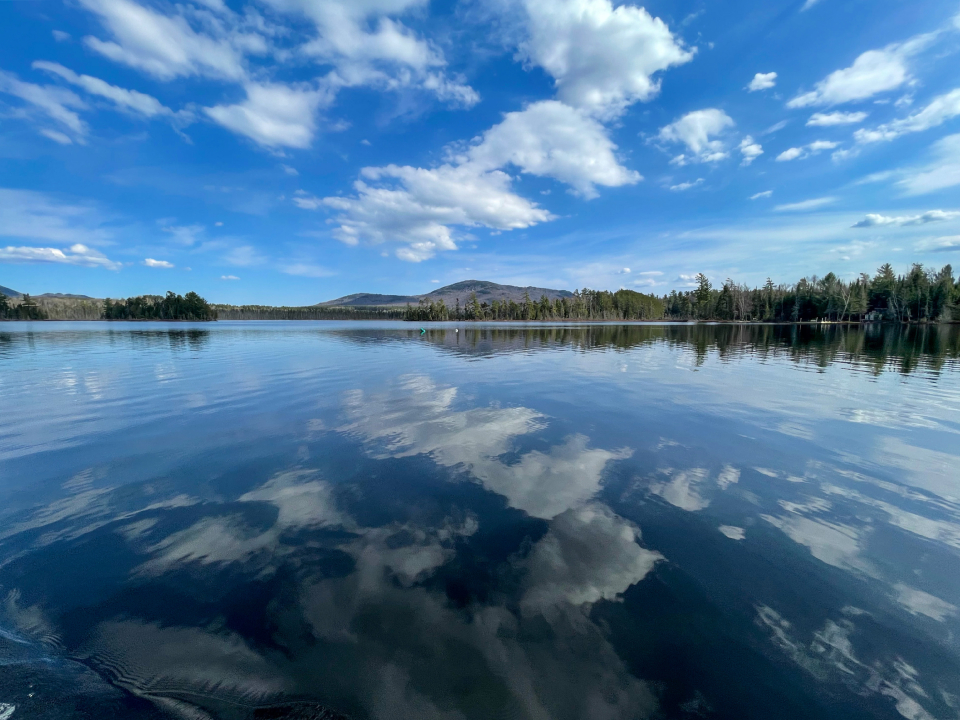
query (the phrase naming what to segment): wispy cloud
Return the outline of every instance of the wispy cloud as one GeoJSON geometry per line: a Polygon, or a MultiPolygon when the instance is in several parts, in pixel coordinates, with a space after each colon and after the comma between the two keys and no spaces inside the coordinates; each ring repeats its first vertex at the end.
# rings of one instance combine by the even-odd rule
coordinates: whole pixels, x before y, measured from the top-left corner
{"type": "Polygon", "coordinates": [[[777,205],[773,209],[778,212],[800,212],[814,210],[834,203],[839,199],[836,197],[822,197],[793,203],[777,205]]]}
{"type": "Polygon", "coordinates": [[[61,264],[88,267],[101,267],[117,271],[121,267],[120,263],[112,261],[101,253],[82,244],[78,243],[63,249],[47,247],[0,247],[0,262],[17,263],[28,263],[61,264]]]}
{"type": "Polygon", "coordinates": [[[865,228],[883,226],[904,226],[921,225],[933,222],[944,221],[960,218],[960,212],[952,211],[932,210],[921,214],[909,216],[887,216],[879,214],[867,214],[865,218],[851,227],[858,228],[865,228]]]}

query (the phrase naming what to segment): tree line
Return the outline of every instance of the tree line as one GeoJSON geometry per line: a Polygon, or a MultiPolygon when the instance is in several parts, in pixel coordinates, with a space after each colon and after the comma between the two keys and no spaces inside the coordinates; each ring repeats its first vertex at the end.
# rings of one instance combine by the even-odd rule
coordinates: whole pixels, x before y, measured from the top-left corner
{"type": "Polygon", "coordinates": [[[216,309],[195,292],[189,292],[184,296],[168,291],[165,296],[153,296],[147,295],[128,298],[124,300],[104,300],[102,318],[108,320],[188,320],[199,321],[216,320],[218,316],[216,309]]]}
{"type": "Polygon", "coordinates": [[[413,321],[484,320],[550,321],[555,320],[632,320],[804,322],[817,321],[851,322],[878,321],[905,322],[937,322],[960,320],[960,280],[955,279],[950,264],[936,271],[915,263],[907,274],[897,275],[890,264],[883,264],[873,277],[864,272],[854,280],[843,280],[832,272],[822,277],[807,277],[792,285],[776,285],[769,279],[762,287],[752,288],[729,279],[719,287],[714,287],[703,272],[695,277],[696,288],[659,297],[624,289],[614,292],[585,289],[576,291],[570,297],[533,300],[526,293],[521,302],[505,301],[479,302],[475,292],[462,307],[458,298],[454,307],[449,307],[441,300],[436,302],[421,300],[417,306],[407,305],[404,318],[413,321]]]}
{"type": "Polygon", "coordinates": [[[526,292],[519,303],[513,300],[497,300],[480,302],[474,292],[464,305],[457,299],[454,307],[447,307],[443,300],[426,302],[422,298],[417,306],[407,305],[404,318],[413,321],[482,320],[546,321],[551,320],[655,320],[664,318],[665,307],[662,299],[623,288],[615,292],[585,289],[574,292],[571,297],[556,298],[553,302],[543,294],[539,300],[532,300],[526,292]]]}
{"type": "Polygon", "coordinates": [[[17,320],[42,320],[47,318],[46,312],[27,293],[21,296],[19,303],[12,304],[4,293],[0,293],[0,319],[17,320]]]}
{"type": "Polygon", "coordinates": [[[960,286],[949,263],[939,270],[927,269],[921,264],[914,264],[908,273],[898,276],[889,263],[881,266],[873,277],[863,272],[855,280],[845,281],[831,272],[821,278],[815,276],[802,279],[794,285],[774,285],[770,279],[760,288],[751,288],[728,279],[720,288],[714,288],[703,273],[696,276],[697,289],[684,292],[673,291],[663,299],[669,319],[692,320],[791,322],[816,321],[860,322],[873,320],[899,322],[940,322],[960,319],[960,286]]]}

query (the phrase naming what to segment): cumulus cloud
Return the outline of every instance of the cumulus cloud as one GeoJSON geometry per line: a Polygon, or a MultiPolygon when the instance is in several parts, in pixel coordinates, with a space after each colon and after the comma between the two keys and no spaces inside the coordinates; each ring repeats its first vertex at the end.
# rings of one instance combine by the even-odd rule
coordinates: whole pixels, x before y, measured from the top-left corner
{"type": "Polygon", "coordinates": [[[761,73],[757,72],[747,87],[748,92],[753,92],[773,88],[776,84],[777,72],[761,73]]]}
{"type": "Polygon", "coordinates": [[[240,103],[204,108],[204,112],[215,121],[236,133],[244,135],[261,145],[272,148],[286,147],[305,148],[309,146],[316,130],[316,110],[322,104],[327,104],[333,99],[329,93],[309,86],[297,87],[280,84],[251,83],[245,85],[246,99],[240,103]]]}
{"type": "Polygon", "coordinates": [[[900,119],[881,125],[874,129],[860,129],[855,132],[854,137],[860,143],[868,143],[893,140],[905,134],[924,131],[941,125],[945,122],[960,115],[960,87],[937,97],[921,110],[905,118],[900,119]]]}
{"type": "Polygon", "coordinates": [[[822,197],[794,203],[775,205],[774,210],[778,212],[792,212],[814,210],[836,202],[838,198],[834,197],[822,197]]]}
{"type": "Polygon", "coordinates": [[[133,90],[126,89],[111,85],[101,79],[86,75],[79,75],[67,68],[56,63],[43,61],[36,61],[32,64],[33,68],[43,70],[58,76],[70,83],[82,88],[91,94],[109,99],[119,107],[124,109],[133,111],[148,117],[160,115],[172,115],[172,111],[164,106],[155,98],[149,95],[133,90]]]}
{"type": "Polygon", "coordinates": [[[753,137],[748,135],[743,138],[739,147],[743,158],[741,164],[743,166],[748,166],[758,157],[763,153],[762,146],[754,141],[753,137]]]}
{"type": "Polygon", "coordinates": [[[396,17],[423,7],[423,0],[368,0],[361,2],[346,0],[327,0],[321,3],[310,0],[267,0],[276,10],[307,17],[316,26],[317,36],[301,48],[302,53],[335,68],[327,77],[329,84],[340,87],[373,86],[388,90],[418,88],[436,95],[441,100],[456,106],[470,107],[480,100],[477,92],[458,77],[449,77],[445,71],[446,61],[437,47],[419,38],[396,17]]]}
{"type": "Polygon", "coordinates": [[[88,267],[102,267],[113,270],[117,270],[121,267],[120,263],[112,261],[101,253],[82,244],[78,243],[63,249],[47,247],[0,247],[0,262],[17,263],[44,263],[61,264],[88,267]]]}
{"type": "Polygon", "coordinates": [[[497,230],[521,229],[552,219],[551,213],[510,191],[511,177],[502,171],[479,172],[470,164],[457,166],[446,164],[433,169],[391,165],[379,168],[365,168],[362,172],[363,179],[355,183],[356,197],[324,197],[323,204],[338,211],[339,227],[334,230],[334,236],[347,244],[355,245],[362,240],[376,244],[393,240],[406,244],[395,253],[400,259],[417,262],[430,258],[441,250],[453,250],[457,248],[452,227],[486,227],[497,230]]]}
{"type": "Polygon", "coordinates": [[[143,262],[144,265],[151,268],[170,269],[174,267],[174,265],[167,261],[150,258],[146,258],[143,262]]]}
{"type": "Polygon", "coordinates": [[[671,162],[680,166],[693,162],[715,162],[728,157],[723,140],[711,139],[735,125],[734,121],[722,110],[712,108],[690,112],[674,122],[660,129],[658,137],[661,141],[685,144],[690,151],[691,155],[683,154],[675,157],[671,162]]]}
{"type": "Polygon", "coordinates": [[[670,186],[669,189],[672,191],[682,192],[698,186],[704,182],[704,178],[699,178],[695,181],[691,182],[685,182],[670,186]]]}
{"type": "Polygon", "coordinates": [[[899,88],[912,80],[907,63],[908,59],[928,46],[936,38],[936,32],[912,38],[902,43],[891,44],[882,49],[866,51],[856,58],[852,66],[835,71],[816,84],[814,90],[798,95],[787,103],[788,108],[797,108],[822,105],[834,105],[866,99],[881,93],[899,88]]]}
{"type": "Polygon", "coordinates": [[[567,184],[586,197],[596,197],[596,185],[612,187],[635,183],[642,179],[639,174],[622,166],[615,155],[617,147],[609,138],[605,129],[599,122],[576,109],[557,101],[550,100],[533,103],[522,111],[507,113],[502,122],[484,133],[481,141],[459,159],[487,172],[513,164],[523,172],[543,177],[551,177],[567,184]]]}
{"type": "Polygon", "coordinates": [[[790,148],[782,152],[777,156],[776,161],[780,162],[789,161],[800,158],[804,158],[818,154],[824,150],[829,150],[837,147],[839,143],[831,141],[819,140],[804,146],[790,148]]]}
{"type": "MultiPolygon", "coordinates": [[[[43,86],[21,81],[13,74],[0,70],[0,92],[14,96],[74,133],[74,139],[81,141],[88,129],[75,110],[87,108],[83,100],[73,92],[56,86],[43,86]]],[[[66,137],[61,133],[57,133],[58,136],[66,137]]],[[[59,142],[56,137],[51,137],[59,142]]]]}
{"type": "MultiPolygon", "coordinates": [[[[616,156],[616,148],[601,123],[581,111],[554,100],[537,102],[520,111],[505,114],[503,121],[486,132],[476,141],[450,156],[447,163],[435,168],[396,167],[365,168],[355,186],[356,197],[326,197],[322,204],[340,212],[335,236],[345,243],[399,241],[407,245],[396,252],[399,258],[415,262],[431,258],[437,251],[457,249],[455,228],[484,227],[500,231],[526,228],[554,218],[550,212],[512,192],[512,178],[502,168],[516,167],[523,173],[552,178],[567,184],[577,193],[589,199],[597,195],[596,186],[620,186],[640,182],[641,175],[622,166],[616,156]]],[[[303,193],[293,199],[303,209],[316,209],[321,201],[303,193]]]]}
{"type": "Polygon", "coordinates": [[[905,177],[898,181],[898,185],[909,195],[916,195],[928,193],[960,185],[960,134],[954,134],[942,138],[932,146],[934,161],[929,165],[908,171],[905,177]]]}
{"type": "Polygon", "coordinates": [[[559,100],[604,118],[614,118],[635,102],[649,100],[659,92],[660,82],[653,77],[656,73],[691,60],[695,52],[685,48],[661,19],[652,17],[644,8],[625,4],[614,7],[610,0],[524,0],[523,5],[526,11],[526,37],[520,45],[520,52],[527,61],[542,68],[554,78],[559,100]]]}
{"type": "Polygon", "coordinates": [[[926,224],[932,222],[945,221],[960,217],[960,212],[952,211],[933,210],[918,215],[908,216],[886,216],[878,214],[867,214],[865,218],[852,226],[854,228],[864,228],[882,226],[909,226],[926,224]]]}
{"type": "Polygon", "coordinates": [[[814,113],[808,120],[806,125],[823,127],[850,124],[856,124],[861,122],[867,117],[868,113],[864,112],[844,112],[839,111],[827,113],[814,113]]]}

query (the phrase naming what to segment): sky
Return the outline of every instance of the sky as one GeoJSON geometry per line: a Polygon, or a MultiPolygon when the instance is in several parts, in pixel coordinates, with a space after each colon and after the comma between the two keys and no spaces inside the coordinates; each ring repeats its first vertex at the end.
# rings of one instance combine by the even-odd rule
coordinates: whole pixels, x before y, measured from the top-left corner
{"type": "Polygon", "coordinates": [[[695,273],[754,285],[834,272],[849,279],[889,261],[901,273],[917,262],[933,268],[960,263],[960,2],[950,0],[654,0],[643,5],[594,0],[180,0],[7,0],[0,3],[0,285],[31,293],[58,292],[114,297],[194,290],[213,302],[301,305],[358,292],[417,294],[466,278],[557,288],[631,289],[658,294],[689,287],[695,273]]]}

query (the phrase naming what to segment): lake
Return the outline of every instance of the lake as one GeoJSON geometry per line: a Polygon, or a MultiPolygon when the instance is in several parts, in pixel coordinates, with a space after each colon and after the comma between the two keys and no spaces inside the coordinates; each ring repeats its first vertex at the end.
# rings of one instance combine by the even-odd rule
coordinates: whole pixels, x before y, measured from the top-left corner
{"type": "Polygon", "coordinates": [[[377,719],[770,718],[958,718],[960,712],[960,327],[430,324],[311,322],[127,323],[0,323],[0,718],[377,719]]]}

